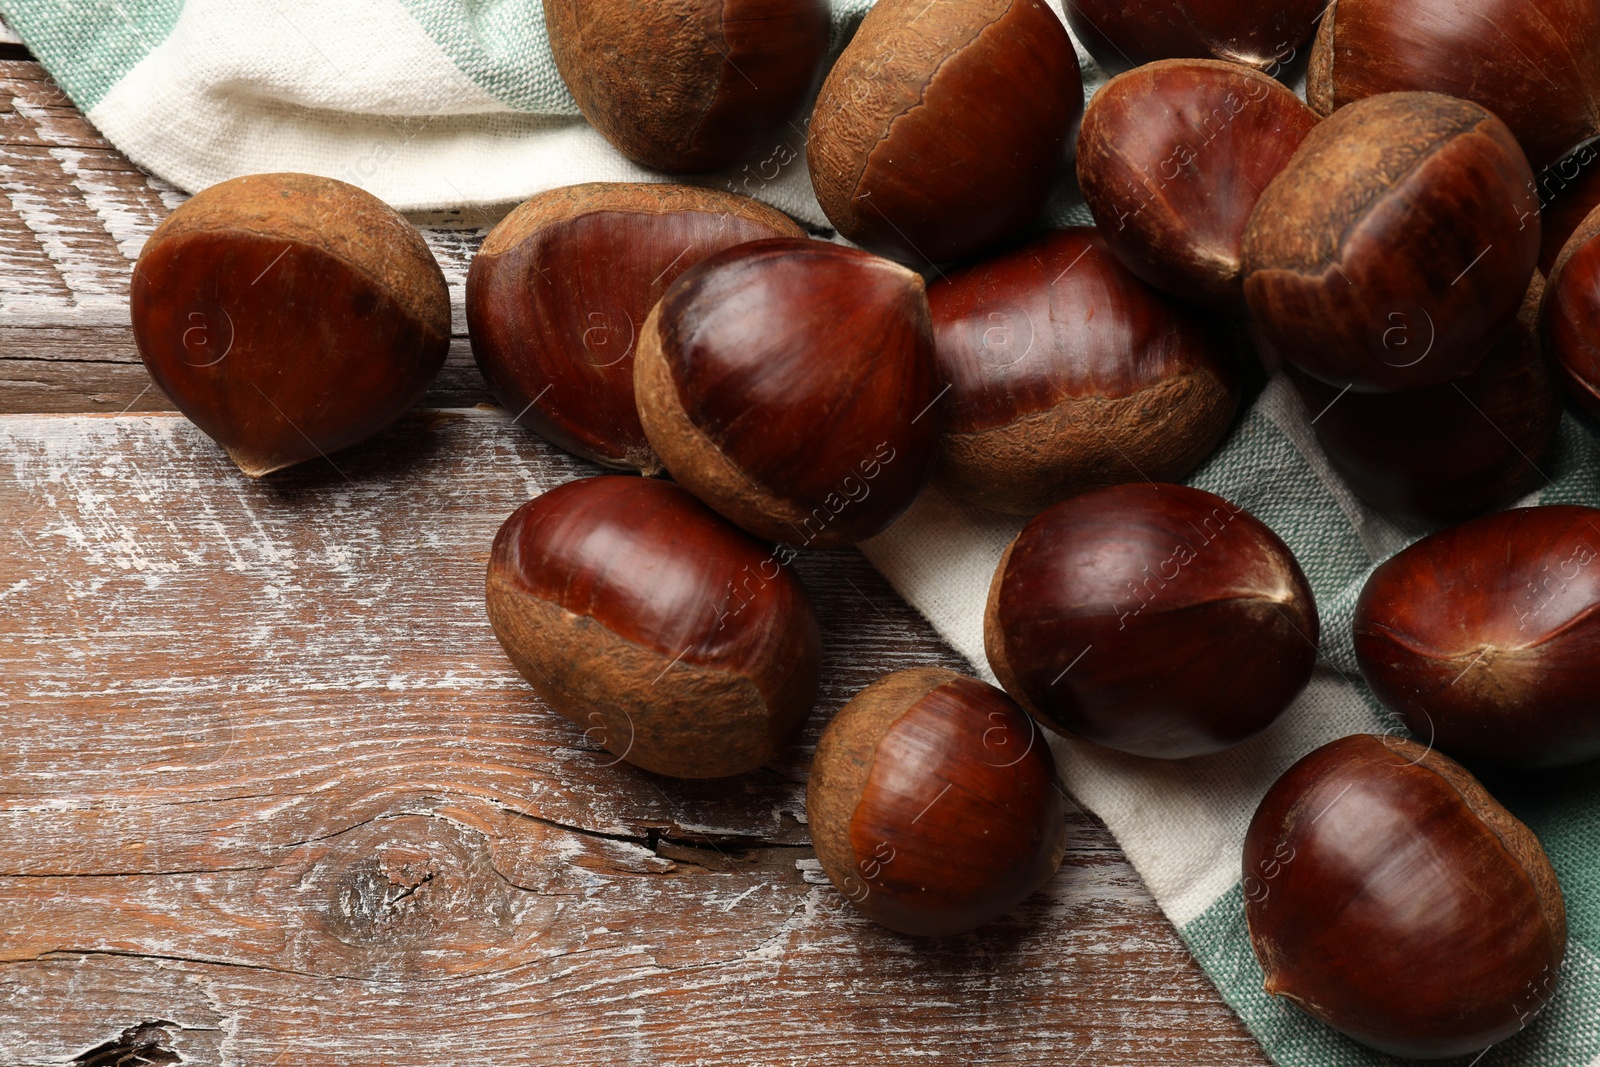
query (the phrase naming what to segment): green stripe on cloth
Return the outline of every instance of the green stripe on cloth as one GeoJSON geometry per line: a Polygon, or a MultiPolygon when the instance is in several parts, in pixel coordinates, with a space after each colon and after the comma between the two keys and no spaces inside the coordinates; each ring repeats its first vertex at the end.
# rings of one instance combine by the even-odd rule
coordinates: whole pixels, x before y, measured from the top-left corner
{"type": "Polygon", "coordinates": [[[0,0],[0,14],[78,107],[87,113],[106,93],[171,33],[183,6],[183,0],[0,0]]]}
{"type": "MultiPolygon", "coordinates": [[[[1269,996],[1263,989],[1264,975],[1250,945],[1244,916],[1242,891],[1236,887],[1180,932],[1192,951],[1225,998],[1281,1067],[1405,1067],[1418,1061],[1398,1059],[1374,1052],[1310,1018],[1285,1000],[1269,996]]],[[[1600,1002],[1600,958],[1582,942],[1572,941],[1555,999],[1525,1031],[1481,1056],[1439,1062],[1458,1067],[1588,1067],[1600,1053],[1600,1019],[1593,1007],[1600,1002]]]]}

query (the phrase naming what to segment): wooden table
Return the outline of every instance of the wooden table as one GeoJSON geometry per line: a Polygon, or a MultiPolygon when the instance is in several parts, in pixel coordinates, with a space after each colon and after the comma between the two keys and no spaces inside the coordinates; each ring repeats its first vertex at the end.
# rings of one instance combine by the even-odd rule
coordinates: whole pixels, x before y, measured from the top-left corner
{"type": "MultiPolygon", "coordinates": [[[[486,392],[461,335],[423,410],[372,443],[259,484],[247,481],[153,389],[134,352],[124,298],[132,259],[181,194],[140,172],[102,139],[17,45],[0,47],[0,383],[0,1064],[377,1064],[426,1058],[452,1064],[1049,1064],[1061,1067],[1247,1067],[1269,1063],[1193,962],[1101,824],[1078,812],[1061,874],[1014,915],[975,935],[933,944],[892,935],[860,919],[823,878],[803,825],[803,782],[819,728],[852,693],[889,669],[961,662],[857,553],[807,554],[800,566],[825,622],[826,680],[820,705],[795,749],[774,766],[727,783],[677,783],[620,766],[530,695],[499,651],[482,609],[482,572],[495,528],[522,499],[590,469],[511,425],[486,392]]],[[[458,330],[465,268],[491,219],[471,213],[418,218],[450,281],[458,330]]]]}

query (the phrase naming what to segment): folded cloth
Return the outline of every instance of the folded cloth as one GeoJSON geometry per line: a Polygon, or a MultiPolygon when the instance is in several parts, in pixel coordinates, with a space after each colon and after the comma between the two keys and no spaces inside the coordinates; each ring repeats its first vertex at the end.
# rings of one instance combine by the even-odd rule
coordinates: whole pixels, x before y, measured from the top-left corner
{"type": "MultiPolygon", "coordinates": [[[[361,185],[403,210],[513,203],[549,188],[586,180],[665,180],[624,159],[579,118],[548,51],[539,0],[339,0],[0,0],[0,12],[97,128],[135,162],[190,192],[240,174],[284,169],[320,173],[361,185]]],[[[1314,588],[1323,620],[1322,662],[1307,692],[1265,736],[1217,756],[1177,762],[1142,760],[1057,738],[1052,745],[1073,796],[1104,820],[1216,985],[1276,1061],[1289,1067],[1369,1067],[1400,1062],[1364,1049],[1265,993],[1245,927],[1240,865],[1244,832],[1260,797],[1285,768],[1321,743],[1355,732],[1400,732],[1360,681],[1350,636],[1354,602],[1370,568],[1423,532],[1398,528],[1360,504],[1327,466],[1292,388],[1274,380],[1220,450],[1189,482],[1235,501],[1270,525],[1293,548],[1314,588]]],[[[1497,789],[1500,799],[1539,834],[1557,869],[1567,900],[1572,940],[1557,996],[1523,1033],[1478,1060],[1482,1067],[1600,1067],[1600,770],[1592,765],[1497,789]]],[[[987,679],[981,621],[991,574],[1022,522],[960,505],[933,488],[897,526],[862,547],[884,574],[987,679]]],[[[803,126],[766,161],[698,180],[757,195],[805,222],[826,226],[805,174],[803,126]]],[[[1600,439],[1592,426],[1569,417],[1546,471],[1551,483],[1524,503],[1600,503],[1600,439]]],[[[1050,209],[1055,222],[1088,222],[1081,200],[1068,184],[1050,209]]],[[[837,45],[872,0],[833,0],[837,45]]],[[[1104,78],[1080,46],[1090,90],[1104,78]]]]}

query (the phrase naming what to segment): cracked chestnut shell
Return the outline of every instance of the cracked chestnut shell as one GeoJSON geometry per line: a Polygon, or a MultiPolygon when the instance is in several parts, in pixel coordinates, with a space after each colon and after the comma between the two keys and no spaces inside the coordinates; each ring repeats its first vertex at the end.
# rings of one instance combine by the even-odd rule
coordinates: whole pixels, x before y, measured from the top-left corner
{"type": "Polygon", "coordinates": [[[1317,438],[1332,466],[1359,497],[1389,515],[1425,522],[1457,521],[1515,500],[1546,482],[1540,468],[1556,440],[1562,416],[1562,398],[1556,375],[1537,343],[1537,311],[1544,284],[1537,275],[1518,321],[1482,362],[1461,377],[1440,385],[1389,393],[1358,393],[1331,386],[1289,367],[1289,377],[1300,393],[1317,438]]]}
{"type": "Polygon", "coordinates": [[[1291,161],[1264,192],[1247,225],[1243,248],[1246,301],[1264,336],[1287,360],[1319,380],[1368,392],[1418,388],[1447,381],[1469,371],[1509,326],[1522,301],[1537,263],[1540,241],[1532,170],[1506,125],[1477,104],[1429,93],[1395,93],[1365,99],[1342,109],[1310,131],[1291,161]]]}
{"type": "Polygon", "coordinates": [[[521,423],[566,450],[607,466],[655,472],[660,466],[640,424],[633,391],[633,363],[639,330],[660,296],[678,276],[712,253],[752,240],[805,234],[781,212],[746,197],[691,186],[626,183],[594,183],[556,189],[528,200],[496,226],[473,259],[466,283],[466,310],[474,358],[501,404],[521,423]]]}
{"type": "Polygon", "coordinates": [[[1466,98],[1494,111],[1510,127],[1535,167],[1542,167],[1600,133],[1600,5],[1581,0],[1340,0],[1324,19],[1312,52],[1306,91],[1312,106],[1323,115],[1378,93],[1419,90],[1466,98]]]}
{"type": "Polygon", "coordinates": [[[646,435],[670,474],[716,510],[758,536],[800,547],[842,547],[884,530],[911,504],[932,466],[938,431],[933,343],[923,280],[908,269],[862,251],[819,241],[775,239],[730,248],[701,262],[669,288],[644,325],[635,370],[636,397],[646,435]]]}
{"type": "Polygon", "coordinates": [[[819,741],[807,787],[807,816],[816,853],[834,886],[866,916],[894,930],[920,936],[946,936],[970,931],[1002,916],[1047,882],[1063,862],[1066,837],[1063,806],[1055,765],[1044,736],[1024,712],[1002,692],[980,681],[948,670],[927,668],[892,673],[858,693],[830,723],[819,741]]]}
{"type": "Polygon", "coordinates": [[[604,475],[566,483],[523,505],[503,524],[495,539],[488,570],[487,607],[492,627],[513,664],[541,698],[614,756],[656,773],[688,778],[722,777],[756,769],[778,755],[811,710],[819,686],[820,632],[811,604],[799,580],[787,566],[790,555],[758,541],[717,516],[681,487],[660,480],[604,475]]]}
{"type": "Polygon", "coordinates": [[[1212,452],[1231,424],[1238,403],[1237,384],[1223,340],[1207,321],[1142,283],[1118,262],[1094,227],[1055,231],[1013,251],[947,276],[928,289],[939,368],[949,388],[942,400],[943,428],[936,477],[958,497],[1004,512],[1032,515],[1053,503],[1089,489],[1145,478],[1169,481],[1185,476],[1212,452]]]}
{"type": "Polygon", "coordinates": [[[1555,360],[1568,393],[1587,413],[1600,419],[1600,208],[1594,209],[1573,233],[1557,262],[1546,289],[1541,314],[1541,333],[1548,352],[1555,360]]]}
{"type": "Polygon", "coordinates": [[[783,139],[819,77],[830,39],[830,10],[825,0],[652,0],[647,4],[624,0],[544,0],[545,23],[557,68],[585,117],[617,149],[646,166],[677,174],[715,170],[749,159],[783,139]]]}
{"type": "Polygon", "coordinates": [[[991,585],[983,629],[988,662],[1007,692],[1045,726],[1142,757],[1181,758],[1221,751],[1268,728],[1308,684],[1316,661],[1319,621],[1310,586],[1288,547],[1258,519],[1221,497],[1191,487],[1142,483],[1103,488],[1057,504],[1032,520],[1005,551],[991,585]]]}
{"type": "Polygon", "coordinates": [[[1571,765],[1600,757],[1600,509],[1554,505],[1501,512],[1441,531],[1403,550],[1375,570],[1363,589],[1354,618],[1355,651],[1364,677],[1380,700],[1402,718],[1412,733],[1469,763],[1531,768],[1571,765]]]}
{"type": "Polygon", "coordinates": [[[1043,0],[976,0],[931,4],[926,0],[878,0],[825,80],[813,113],[807,152],[812,182],[821,206],[842,235],[872,251],[907,262],[942,262],[970,256],[1015,234],[1038,218],[1068,155],[1070,133],[1084,105],[1078,58],[1061,20],[1043,0]]]}
{"type": "Polygon", "coordinates": [[[1511,1037],[1530,1023],[1553,997],[1568,935],[1559,881],[1538,840],[1458,764],[1437,752],[1401,738],[1355,735],[1325,745],[1293,765],[1266,794],[1248,829],[1243,858],[1245,909],[1252,945],[1266,975],[1265,989],[1368,1046],[1402,1058],[1437,1059],[1472,1053],[1511,1037]]]}
{"type": "Polygon", "coordinates": [[[1234,63],[1202,60],[1169,60],[1149,64],[1116,77],[1095,93],[1086,110],[1077,147],[1077,171],[1084,198],[1113,251],[1135,275],[1164,291],[1212,310],[1219,304],[1241,317],[1245,310],[1241,258],[1244,230],[1261,192],[1281,172],[1319,118],[1295,94],[1271,77],[1234,63]]]}
{"type": "Polygon", "coordinates": [[[386,204],[357,187],[326,177],[276,172],[232,179],[204,190],[176,209],[148,239],[133,272],[130,299],[134,339],[150,376],[185,415],[226,450],[244,473],[255,478],[347,447],[374,435],[418,402],[442,365],[450,339],[450,304],[443,274],[417,230],[386,204]]]}
{"type": "Polygon", "coordinates": [[[1280,0],[1265,5],[1258,0],[1066,0],[1065,9],[1069,26],[1100,63],[1111,71],[1125,70],[1165,59],[1214,58],[1261,70],[1274,70],[1290,61],[1309,39],[1326,5],[1322,0],[1280,0]]]}

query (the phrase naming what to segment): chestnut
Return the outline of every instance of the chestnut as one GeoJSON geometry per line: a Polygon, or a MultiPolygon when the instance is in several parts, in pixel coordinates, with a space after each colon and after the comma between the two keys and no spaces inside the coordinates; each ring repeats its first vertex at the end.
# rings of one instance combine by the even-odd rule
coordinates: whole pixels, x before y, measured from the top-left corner
{"type": "Polygon", "coordinates": [[[1511,1037],[1530,1023],[1553,997],[1567,939],[1565,907],[1557,876],[1537,838],[1452,759],[1403,738],[1354,735],[1327,744],[1298,761],[1267,791],[1248,829],[1243,856],[1245,910],[1251,942],[1265,974],[1265,988],[1363,1044],[1392,1055],[1430,1060],[1472,1053],[1511,1037]]]}
{"type": "Polygon", "coordinates": [[[1600,419],[1600,207],[1596,208],[1576,229],[1558,260],[1546,289],[1541,314],[1541,331],[1546,348],[1556,363],[1568,392],[1587,413],[1600,419]]]}
{"type": "Polygon", "coordinates": [[[584,117],[618,150],[646,166],[677,174],[719,169],[753,157],[780,139],[816,84],[831,38],[829,6],[824,0],[688,0],[682,3],[637,3],[630,0],[544,0],[545,25],[556,66],[584,117]]]}
{"type": "Polygon", "coordinates": [[[133,270],[130,298],[134,339],[149,374],[180,411],[223,447],[246,475],[257,478],[368,439],[418,402],[444,362],[450,339],[451,308],[444,276],[420,234],[403,217],[367,192],[337,180],[304,174],[272,173],[236,178],[204,189],[175,210],[149,237],[133,270]]]}
{"type": "Polygon", "coordinates": [[[878,0],[824,82],[811,119],[807,163],[820,205],[841,235],[873,251],[908,262],[941,262],[962,258],[995,245],[1026,227],[1040,215],[1068,155],[1070,133],[1083,108],[1083,88],[1077,56],[1064,25],[1044,0],[964,0],[960,3],[930,3],[926,0],[878,0]]]}
{"type": "Polygon", "coordinates": [[[942,401],[943,429],[935,476],[956,496],[999,511],[1031,515],[1053,503],[1089,489],[1147,477],[1167,481],[1184,477],[1214,450],[1231,423],[1238,404],[1237,382],[1224,341],[1206,320],[1144,285],[1117,261],[1095,228],[1057,230],[1002,256],[955,272],[930,286],[928,293],[940,376],[950,385],[942,401]]]}
{"type": "Polygon", "coordinates": [[[676,484],[638,477],[600,476],[566,483],[521,506],[497,532],[488,569],[487,606],[492,627],[513,664],[541,698],[608,751],[648,771],[684,778],[722,777],[753,770],[775,758],[809,713],[819,688],[821,632],[802,583],[786,565],[793,554],[766,546],[720,518],[676,484]]]}
{"type": "Polygon", "coordinates": [[[653,310],[642,329],[635,369],[636,398],[646,435],[671,476],[719,512],[760,537],[801,547],[843,547],[881,532],[911,504],[931,468],[938,435],[933,347],[926,295],[919,275],[869,253],[820,241],[773,239],[733,247],[707,258],[675,281],[653,310]]]}
{"type": "Polygon", "coordinates": [[[1116,77],[1094,94],[1086,110],[1077,148],[1077,173],[1084,198],[1112,250],[1139,278],[1167,292],[1210,308],[1223,307],[1241,317],[1245,309],[1240,260],[1244,230],[1261,192],[1280,173],[1319,118],[1296,95],[1271,77],[1238,64],[1205,60],[1169,60],[1149,64],[1116,77]]]}
{"type": "Polygon", "coordinates": [[[1537,191],[1541,206],[1540,217],[1542,242],[1539,269],[1547,278],[1551,275],[1557,260],[1571,237],[1591,212],[1600,207],[1600,141],[1583,148],[1548,168],[1539,175],[1537,191]]]}
{"type": "Polygon", "coordinates": [[[921,668],[891,673],[857,694],[828,725],[818,744],[806,791],[807,817],[816,854],[833,885],[867,917],[898,932],[923,936],[945,936],[966,932],[996,920],[1046,883],[1063,861],[1066,837],[1062,794],[1050,748],[1036,726],[1005,694],[976,679],[945,669],[921,668]]]}
{"type": "Polygon", "coordinates": [[[1306,91],[1313,108],[1324,114],[1375,94],[1411,90],[1429,91],[1469,99],[1494,111],[1510,127],[1535,167],[1544,167],[1600,132],[1600,4],[1561,0],[1338,0],[1325,18],[1313,48],[1306,91]]]}
{"type": "Polygon", "coordinates": [[[747,241],[783,236],[804,237],[803,231],[782,213],[747,197],[689,186],[627,183],[594,183],[557,189],[531,198],[496,225],[473,260],[466,283],[466,310],[475,360],[500,402],[521,423],[566,450],[604,465],[654,472],[660,467],[640,425],[633,392],[633,361],[638,332],[656,301],[679,275],[710,254],[747,241]]]}
{"type": "Polygon", "coordinates": [[[1524,314],[1475,369],[1442,385],[1391,393],[1362,394],[1334,387],[1289,368],[1320,444],[1334,469],[1361,499],[1391,516],[1425,522],[1457,521],[1515,500],[1547,482],[1540,468],[1555,442],[1562,415],[1561,393],[1555,374],[1536,341],[1537,309],[1543,281],[1536,275],[1524,314]]]}
{"type": "Polygon", "coordinates": [[[1440,531],[1403,550],[1373,571],[1362,592],[1354,617],[1355,651],[1364,677],[1381,701],[1403,719],[1412,734],[1469,763],[1538,768],[1576,764],[1600,757],[1600,509],[1554,504],[1497,513],[1440,531]]]}
{"type": "Polygon", "coordinates": [[[1216,58],[1268,72],[1290,62],[1312,36],[1318,18],[1327,7],[1322,0],[1280,0],[1266,5],[1254,0],[1065,0],[1068,25],[1102,66],[1115,72],[1165,59],[1190,58],[1216,58]]]}
{"type": "Polygon", "coordinates": [[[1309,584],[1289,549],[1271,530],[1239,506],[1211,493],[1184,486],[1139,483],[1096,490],[1055,505],[1032,520],[1005,551],[990,587],[983,634],[989,663],[1006,691],[1046,727],[1142,757],[1180,758],[1218,752],[1258,733],[1274,722],[1309,682],[1315,663],[1320,622],[1309,584]]]}
{"type": "Polygon", "coordinates": [[[1536,266],[1540,244],[1532,170],[1506,125],[1477,104],[1429,93],[1396,93],[1371,97],[1342,109],[1310,131],[1294,157],[1264,192],[1247,225],[1243,247],[1245,296],[1263,335],[1282,356],[1313,377],[1358,391],[1391,391],[1440,384],[1473,368],[1515,317],[1536,266]]]}

